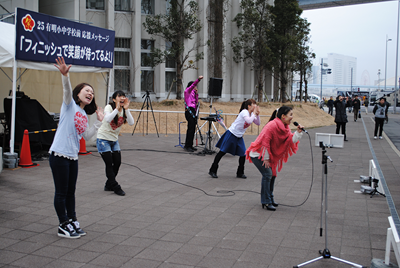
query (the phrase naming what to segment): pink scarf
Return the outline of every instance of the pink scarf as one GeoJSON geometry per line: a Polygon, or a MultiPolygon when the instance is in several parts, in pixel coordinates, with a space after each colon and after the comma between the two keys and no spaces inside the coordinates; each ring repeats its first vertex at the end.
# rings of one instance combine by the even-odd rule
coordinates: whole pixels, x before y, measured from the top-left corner
{"type": "Polygon", "coordinates": [[[262,131],[254,142],[250,146],[246,151],[246,160],[247,158],[251,164],[252,162],[249,153],[252,151],[259,153],[260,155],[259,159],[263,160],[266,149],[270,157],[270,165],[272,169],[273,176],[276,176],[276,170],[278,167],[278,172],[280,172],[284,162],[285,164],[290,156],[297,152],[299,142],[293,143],[293,137],[294,133],[292,133],[288,125],[283,124],[282,119],[276,118],[265,125],[262,131]]]}

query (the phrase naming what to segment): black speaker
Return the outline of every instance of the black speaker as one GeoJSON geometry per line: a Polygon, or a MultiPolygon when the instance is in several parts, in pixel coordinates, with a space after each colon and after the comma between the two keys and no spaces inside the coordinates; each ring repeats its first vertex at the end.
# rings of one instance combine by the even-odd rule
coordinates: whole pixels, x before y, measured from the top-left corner
{"type": "Polygon", "coordinates": [[[209,96],[217,97],[221,97],[222,88],[223,80],[222,78],[210,78],[209,82],[208,93],[209,96]]]}

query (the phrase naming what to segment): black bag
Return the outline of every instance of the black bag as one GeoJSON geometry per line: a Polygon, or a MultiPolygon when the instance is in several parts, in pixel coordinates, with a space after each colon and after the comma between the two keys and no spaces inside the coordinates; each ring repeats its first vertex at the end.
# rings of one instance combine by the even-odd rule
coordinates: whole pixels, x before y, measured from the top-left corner
{"type": "Polygon", "coordinates": [[[358,118],[361,118],[361,111],[359,109],[359,113],[358,118]]]}

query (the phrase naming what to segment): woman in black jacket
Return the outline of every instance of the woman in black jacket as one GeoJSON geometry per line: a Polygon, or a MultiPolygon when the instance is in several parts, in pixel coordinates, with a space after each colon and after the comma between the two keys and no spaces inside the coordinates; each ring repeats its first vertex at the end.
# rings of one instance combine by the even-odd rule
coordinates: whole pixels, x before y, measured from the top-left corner
{"type": "Polygon", "coordinates": [[[346,107],[350,106],[349,105],[348,102],[346,102],[348,98],[345,100],[343,96],[338,96],[336,100],[335,100],[333,104],[335,108],[335,116],[336,130],[336,134],[339,134],[340,128],[342,129],[342,133],[344,136],[344,141],[347,141],[346,136],[346,123],[348,122],[347,118],[346,107]]]}

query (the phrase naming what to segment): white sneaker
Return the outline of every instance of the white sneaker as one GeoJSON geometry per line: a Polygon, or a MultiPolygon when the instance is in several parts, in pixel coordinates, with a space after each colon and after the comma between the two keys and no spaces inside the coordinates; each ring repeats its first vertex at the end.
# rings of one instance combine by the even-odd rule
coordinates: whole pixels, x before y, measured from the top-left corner
{"type": "Polygon", "coordinates": [[[380,135],[379,139],[383,139],[382,135],[381,137],[380,135]]]}
{"type": "Polygon", "coordinates": [[[75,231],[73,227],[69,222],[70,221],[67,221],[59,225],[58,230],[58,236],[68,238],[80,238],[80,235],[75,231]]]}
{"type": "Polygon", "coordinates": [[[377,138],[377,136],[374,136],[374,140],[378,139],[377,138]]]}

